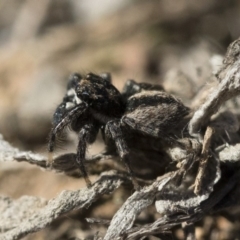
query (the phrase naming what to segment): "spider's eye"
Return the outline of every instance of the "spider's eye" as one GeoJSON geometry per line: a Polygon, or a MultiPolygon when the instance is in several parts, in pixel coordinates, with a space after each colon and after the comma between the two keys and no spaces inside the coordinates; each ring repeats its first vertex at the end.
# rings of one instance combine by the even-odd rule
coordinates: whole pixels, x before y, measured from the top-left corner
{"type": "Polygon", "coordinates": [[[88,102],[90,99],[90,94],[89,93],[85,91],[80,91],[82,92],[78,92],[77,95],[78,98],[86,102],[88,102]]]}
{"type": "Polygon", "coordinates": [[[88,96],[89,96],[89,93],[87,92],[82,92],[81,95],[88,96]]]}
{"type": "Polygon", "coordinates": [[[79,74],[77,73],[73,73],[75,74],[70,75],[69,80],[67,87],[68,90],[73,89],[74,89],[79,82],[82,78],[83,77],[79,74]]]}

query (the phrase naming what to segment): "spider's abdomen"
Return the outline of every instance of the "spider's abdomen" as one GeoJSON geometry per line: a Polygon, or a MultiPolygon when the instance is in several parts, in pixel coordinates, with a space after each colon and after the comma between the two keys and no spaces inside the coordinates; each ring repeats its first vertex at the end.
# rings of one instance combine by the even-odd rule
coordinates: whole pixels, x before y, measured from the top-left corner
{"type": "Polygon", "coordinates": [[[173,131],[179,124],[185,116],[189,113],[189,109],[178,99],[167,93],[162,91],[144,91],[134,95],[128,99],[126,111],[125,115],[123,119],[124,123],[130,126],[135,129],[140,130],[144,132],[157,137],[164,133],[164,135],[173,131]]]}

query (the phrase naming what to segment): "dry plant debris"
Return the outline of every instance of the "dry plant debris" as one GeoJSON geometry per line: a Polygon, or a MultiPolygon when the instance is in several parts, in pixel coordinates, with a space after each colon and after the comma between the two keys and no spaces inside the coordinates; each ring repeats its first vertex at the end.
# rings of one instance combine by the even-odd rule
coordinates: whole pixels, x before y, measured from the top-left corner
{"type": "MultiPolygon", "coordinates": [[[[213,213],[226,208],[239,205],[240,200],[238,187],[240,172],[239,164],[240,156],[240,139],[237,132],[239,127],[237,117],[224,111],[224,102],[240,94],[240,38],[230,45],[222,66],[216,75],[219,82],[218,87],[208,95],[203,103],[193,114],[189,123],[189,134],[178,140],[178,144],[163,146],[160,151],[157,141],[148,148],[142,148],[144,144],[139,143],[139,148],[134,150],[134,146],[129,146],[133,152],[132,157],[133,164],[140,159],[146,162],[150,167],[149,173],[139,171],[137,179],[143,187],[138,191],[133,192],[127,199],[120,209],[116,212],[111,221],[88,219],[89,222],[108,225],[105,236],[94,233],[91,239],[140,239],[147,236],[157,236],[164,239],[174,226],[182,224],[186,239],[195,239],[195,232],[194,223],[203,218],[206,214],[213,213]],[[155,203],[156,211],[162,215],[156,221],[143,225],[135,225],[136,221],[140,213],[155,203]],[[165,163],[165,171],[156,174],[154,167],[159,160],[165,163]],[[228,136],[228,144],[223,140],[224,136],[228,136]],[[217,112],[223,105],[223,112],[217,112]]],[[[0,207],[1,216],[0,223],[1,232],[0,239],[7,240],[18,239],[44,228],[63,215],[75,209],[87,208],[105,194],[111,194],[123,184],[131,186],[131,177],[118,162],[119,157],[106,150],[102,153],[94,156],[86,161],[89,174],[100,174],[99,178],[91,187],[73,191],[64,191],[54,198],[48,201],[39,197],[25,196],[15,200],[2,196],[0,207]]],[[[71,176],[80,177],[81,175],[75,163],[76,154],[72,153],[62,155],[55,158],[50,169],[44,156],[30,152],[23,152],[13,147],[0,136],[0,161],[24,161],[50,171],[53,170],[63,172],[71,176]]]]}

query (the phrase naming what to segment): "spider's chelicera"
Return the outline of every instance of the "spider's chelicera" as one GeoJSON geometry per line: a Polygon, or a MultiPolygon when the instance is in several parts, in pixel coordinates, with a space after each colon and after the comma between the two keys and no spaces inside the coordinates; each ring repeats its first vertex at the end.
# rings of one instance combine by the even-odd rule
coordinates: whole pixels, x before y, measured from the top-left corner
{"type": "Polygon", "coordinates": [[[88,144],[92,144],[95,140],[100,128],[104,139],[108,138],[114,141],[118,153],[125,165],[131,177],[136,189],[137,185],[131,165],[131,160],[129,156],[130,151],[126,139],[126,134],[136,132],[144,137],[147,135],[154,138],[163,139],[169,136],[180,120],[189,113],[189,109],[183,105],[181,101],[173,96],[163,91],[162,86],[145,83],[137,83],[132,80],[127,81],[122,94],[111,84],[111,76],[108,74],[97,75],[90,73],[85,76],[78,74],[71,74],[67,88],[67,92],[62,102],[57,108],[53,117],[53,127],[50,134],[48,149],[51,157],[54,147],[57,134],[63,131],[65,127],[70,125],[73,130],[78,133],[79,141],[77,149],[76,162],[88,186],[92,186],[85,167],[85,155],[88,144]]]}

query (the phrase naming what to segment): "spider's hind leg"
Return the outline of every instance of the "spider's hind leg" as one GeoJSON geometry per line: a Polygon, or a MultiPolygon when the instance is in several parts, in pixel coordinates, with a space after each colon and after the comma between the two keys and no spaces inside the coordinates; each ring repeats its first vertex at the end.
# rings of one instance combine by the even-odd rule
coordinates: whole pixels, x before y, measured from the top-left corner
{"type": "Polygon", "coordinates": [[[114,121],[115,120],[108,122],[105,129],[106,133],[106,134],[110,133],[112,138],[115,142],[116,147],[119,155],[121,159],[124,163],[130,175],[133,184],[135,189],[138,190],[140,188],[138,183],[136,180],[135,175],[132,169],[131,164],[129,157],[129,149],[124,138],[122,130],[120,126],[120,122],[118,120],[114,121]]]}

